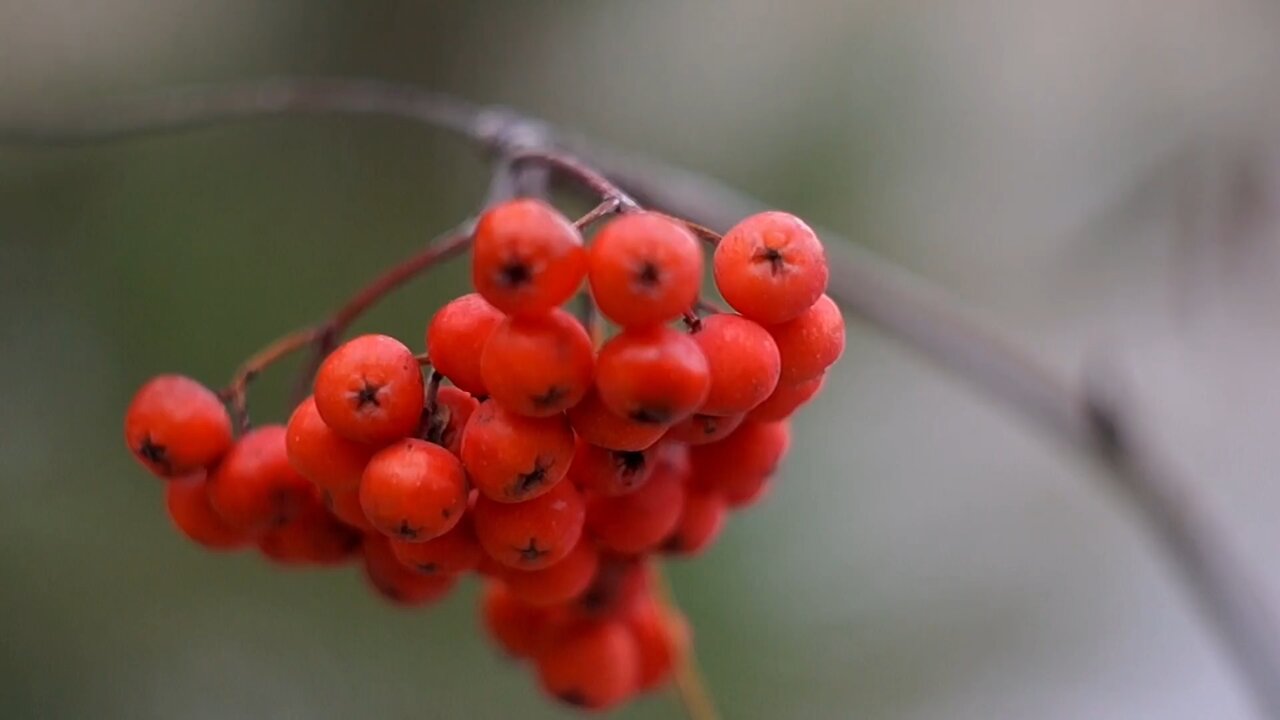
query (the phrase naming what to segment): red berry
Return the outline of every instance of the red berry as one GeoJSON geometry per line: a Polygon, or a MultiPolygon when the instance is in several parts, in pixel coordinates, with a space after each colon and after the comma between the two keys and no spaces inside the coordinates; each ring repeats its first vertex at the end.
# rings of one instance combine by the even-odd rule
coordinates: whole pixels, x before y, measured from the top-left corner
{"type": "Polygon", "coordinates": [[[548,606],[573,600],[585,592],[594,578],[599,562],[599,553],[589,541],[581,539],[564,559],[548,567],[537,570],[505,569],[501,576],[513,594],[523,602],[539,606],[548,606]]]}
{"type": "Polygon", "coordinates": [[[737,315],[721,313],[702,318],[700,329],[691,335],[702,351],[710,370],[711,383],[708,396],[699,410],[700,414],[725,416],[744,413],[763,402],[777,386],[781,363],[778,349],[769,332],[755,322],[737,315]]]}
{"type": "Polygon", "coordinates": [[[582,622],[567,630],[555,641],[537,655],[536,664],[541,685],[548,694],[572,706],[596,710],[606,709],[616,706],[636,692],[639,680],[639,653],[635,639],[621,622],[582,622]]]}
{"type": "Polygon", "coordinates": [[[604,404],[615,413],[639,423],[668,426],[694,413],[706,399],[710,386],[710,374],[707,362],[696,342],[687,335],[662,326],[625,330],[607,342],[600,351],[597,363],[597,389],[604,404]]]}
{"type": "Polygon", "coordinates": [[[246,533],[259,533],[283,524],[313,500],[314,486],[291,466],[287,455],[284,426],[266,425],[248,432],[236,442],[210,477],[208,491],[211,505],[230,526],[246,533]]]}
{"type": "Polygon", "coordinates": [[[792,384],[801,383],[820,376],[842,356],[845,344],[845,325],[839,309],[829,296],[823,295],[815,304],[790,321],[769,327],[769,331],[777,344],[781,358],[781,383],[792,384]]]}
{"type": "Polygon", "coordinates": [[[367,534],[378,532],[368,520],[360,503],[358,486],[354,488],[344,490],[322,491],[323,502],[333,515],[345,524],[367,534]]]}
{"type": "Polygon", "coordinates": [[[676,424],[668,430],[665,437],[672,440],[693,445],[712,443],[722,439],[734,431],[744,420],[747,415],[741,414],[722,416],[695,414],[676,424]]]}
{"type": "Polygon", "coordinates": [[[524,198],[508,201],[486,211],[479,220],[474,235],[472,277],[475,288],[489,303],[510,315],[538,315],[562,304],[578,291],[586,272],[587,259],[580,232],[561,213],[540,200],[524,198]]]}
{"type": "Polygon", "coordinates": [[[410,569],[397,560],[386,538],[379,535],[367,535],[363,543],[364,567],[367,580],[378,593],[395,604],[406,606],[420,606],[429,604],[444,597],[456,585],[457,575],[425,575],[410,569]]]}
{"type": "Polygon", "coordinates": [[[727,513],[726,500],[720,493],[687,485],[681,515],[675,529],[663,544],[663,549],[670,553],[688,556],[699,554],[713,543],[722,530],[727,513]]]}
{"type": "Polygon", "coordinates": [[[125,417],[125,437],[127,445],[141,463],[159,477],[181,477],[213,465],[227,452],[232,443],[231,421],[225,408],[216,394],[196,381],[180,375],[162,375],[151,379],[138,390],[127,409],[125,417]]]}
{"type": "Polygon", "coordinates": [[[342,345],[324,360],[317,373],[314,396],[319,414],[334,431],[353,441],[381,445],[412,435],[419,427],[424,397],[424,384],[420,368],[411,350],[395,339],[384,335],[363,335],[342,345]]]}
{"type": "Polygon", "coordinates": [[[302,508],[295,517],[284,524],[266,532],[258,541],[259,549],[269,558],[283,564],[290,565],[304,564],[337,565],[349,560],[361,546],[362,534],[334,517],[317,497],[302,508]]]}
{"type": "Polygon", "coordinates": [[[766,475],[756,475],[754,476],[742,476],[737,482],[721,488],[720,493],[729,508],[733,510],[740,510],[752,506],[767,496],[772,486],[772,476],[766,475]]]}
{"type": "Polygon", "coordinates": [[[596,446],[579,439],[570,472],[573,479],[582,489],[592,493],[609,496],[622,495],[637,489],[648,480],[655,463],[655,448],[651,447],[640,451],[617,451],[596,446]]]}
{"type": "Polygon", "coordinates": [[[544,417],[559,413],[579,402],[591,386],[594,363],[594,349],[590,338],[580,322],[567,312],[556,308],[544,315],[508,318],[493,332],[480,358],[482,376],[491,396],[510,410],[530,417],[544,417]]]}
{"type": "Polygon", "coordinates": [[[201,471],[188,476],[174,479],[165,485],[166,506],[172,522],[189,539],[210,550],[231,550],[246,546],[251,538],[229,525],[213,510],[208,497],[206,475],[201,471]]]}
{"type": "Polygon", "coordinates": [[[470,394],[487,396],[488,392],[481,375],[478,360],[491,334],[504,319],[503,313],[491,305],[478,293],[471,293],[454,299],[439,310],[432,319],[427,329],[426,342],[433,368],[451,381],[454,385],[470,394]]]}
{"type": "Polygon", "coordinates": [[[780,383],[769,398],[748,413],[748,419],[759,422],[774,422],[786,419],[799,408],[819,393],[825,381],[825,374],[808,380],[792,384],[780,383]]]}
{"type": "Polygon", "coordinates": [[[479,406],[479,402],[474,397],[463,391],[453,387],[446,386],[438,388],[436,409],[428,420],[427,439],[446,448],[455,455],[459,455],[463,432],[472,415],[479,406]]]}
{"type": "Polygon", "coordinates": [[[573,607],[577,615],[595,618],[621,617],[630,613],[651,595],[653,570],[651,564],[641,558],[602,554],[596,575],[587,590],[574,602],[573,607]]]}
{"type": "Polygon", "coordinates": [[[600,399],[598,392],[593,388],[578,404],[568,410],[567,414],[575,432],[579,437],[596,446],[622,451],[641,451],[651,446],[661,438],[666,429],[664,425],[638,422],[622,417],[606,407],[600,399]]]}
{"type": "Polygon", "coordinates": [[[574,453],[574,435],[564,414],[543,418],[524,417],[508,410],[495,401],[487,401],[479,407],[464,430],[461,449],[461,458],[473,483],[487,497],[498,502],[522,502],[539,496],[555,487],[567,473],[574,453]]]}
{"type": "Polygon", "coordinates": [[[656,601],[649,599],[627,617],[625,621],[637,644],[639,656],[639,690],[643,692],[653,689],[663,684],[688,652],[691,644],[690,629],[687,621],[679,611],[659,605],[656,601]]]}
{"type": "Polygon", "coordinates": [[[763,212],[744,219],[725,234],[715,250],[713,261],[714,277],[721,294],[732,307],[746,317],[766,325],[784,322],[797,316],[816,301],[827,288],[828,268],[824,250],[816,235],[804,222],[792,215],[780,212],[763,212]]]}
{"type": "Polygon", "coordinates": [[[534,570],[551,566],[564,559],[578,542],[584,525],[585,502],[572,483],[558,483],[552,490],[531,500],[518,503],[498,502],[482,495],[474,508],[475,528],[481,545],[491,557],[508,567],[526,570],[534,570]]]}
{"type": "Polygon", "coordinates": [[[294,468],[321,489],[337,491],[357,488],[364,469],[376,448],[349,440],[334,432],[321,418],[312,397],[308,397],[296,408],[287,425],[286,446],[289,459],[294,468]]]}
{"type": "Polygon", "coordinates": [[[443,535],[458,523],[466,509],[468,492],[466,478],[460,462],[443,447],[422,440],[409,438],[382,449],[370,461],[363,475],[360,487],[361,506],[372,525],[385,535],[408,541],[423,542],[443,535]]]}
{"type": "Polygon", "coordinates": [[[545,647],[555,634],[553,628],[555,622],[552,617],[555,613],[552,609],[533,606],[518,599],[502,581],[490,581],[485,584],[481,599],[481,615],[484,626],[491,638],[512,658],[530,658],[545,647]]]}
{"type": "Polygon", "coordinates": [[[790,439],[789,426],[786,422],[772,423],[746,422],[725,439],[715,443],[691,447],[690,452],[694,484],[700,487],[738,497],[749,496],[758,491],[765,478],[773,473],[789,447],[790,439]]]}
{"type": "Polygon", "coordinates": [[[465,515],[455,527],[439,537],[423,542],[409,542],[392,538],[391,547],[399,561],[423,574],[457,574],[473,570],[478,566],[483,553],[475,534],[471,518],[465,515]]]}
{"type": "Polygon", "coordinates": [[[669,466],[658,466],[645,484],[635,491],[625,495],[612,497],[595,495],[589,496],[587,506],[587,522],[592,534],[604,548],[623,554],[640,554],[657,548],[675,529],[679,521],[684,498],[683,475],[669,466]]]}
{"type": "Polygon", "coordinates": [[[611,221],[595,235],[589,250],[588,274],[593,296],[601,312],[619,325],[630,327],[661,324],[676,318],[695,306],[703,274],[703,254],[694,235],[680,223],[658,213],[643,212],[624,215],[611,221]]]}

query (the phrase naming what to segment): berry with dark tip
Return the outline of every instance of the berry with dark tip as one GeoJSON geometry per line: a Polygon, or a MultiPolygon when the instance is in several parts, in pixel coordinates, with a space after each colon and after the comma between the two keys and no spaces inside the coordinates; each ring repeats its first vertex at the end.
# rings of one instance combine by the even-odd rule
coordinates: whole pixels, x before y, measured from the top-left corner
{"type": "Polygon", "coordinates": [[[698,241],[688,229],[670,218],[657,213],[643,212],[624,215],[609,222],[593,238],[589,252],[588,276],[593,296],[601,312],[611,320],[625,327],[656,325],[672,320],[694,307],[702,281],[704,260],[698,241]]]}
{"type": "Polygon", "coordinates": [[[744,219],[728,231],[717,245],[713,260],[714,277],[718,288],[729,305],[746,317],[766,325],[771,325],[791,320],[813,304],[827,289],[828,269],[824,248],[815,233],[800,219],[787,213],[771,211],[756,214],[744,219]]]}
{"type": "Polygon", "coordinates": [[[424,542],[445,534],[459,522],[466,509],[468,488],[461,462],[445,448],[419,439],[405,439],[383,449],[373,456],[365,470],[360,486],[360,500],[366,516],[376,529],[387,536],[410,542],[424,542]]]}
{"type": "Polygon", "coordinates": [[[248,432],[235,443],[209,478],[208,492],[212,507],[232,527],[246,533],[259,534],[290,520],[313,500],[314,485],[293,468],[289,461],[286,448],[286,428],[278,425],[265,425],[248,432]]]}
{"type": "Polygon", "coordinates": [[[473,415],[462,434],[461,459],[471,480],[484,496],[499,502],[517,502],[528,501],[552,490],[567,474],[574,452],[574,436],[567,419],[563,414],[542,418],[525,417],[506,409],[499,403],[491,400],[482,404],[473,415]]]}
{"type": "Polygon", "coordinates": [[[125,414],[125,442],[137,460],[156,475],[166,478],[181,477],[212,466],[228,451],[232,443],[231,421],[226,409],[216,394],[195,380],[179,375],[160,375],[148,381],[135,394],[125,414]]]}
{"type": "Polygon", "coordinates": [[[475,288],[490,304],[510,315],[540,315],[565,302],[578,290],[586,274],[587,256],[580,234],[571,222],[555,209],[540,200],[523,198],[505,202],[489,209],[481,217],[474,232],[472,277],[475,288]]]}
{"type": "Polygon", "coordinates": [[[492,333],[480,358],[482,376],[492,398],[513,412],[532,417],[543,417],[558,414],[578,403],[590,388],[594,369],[594,352],[590,338],[580,322],[570,314],[557,308],[541,316],[508,318],[492,333]]]}
{"type": "Polygon", "coordinates": [[[315,377],[314,397],[318,412],[326,424],[343,437],[366,444],[383,445],[413,434],[419,427],[424,398],[424,384],[420,368],[412,351],[396,339],[383,335],[363,335],[343,344],[324,360],[315,377]]]}
{"type": "Polygon", "coordinates": [[[429,324],[426,335],[427,346],[433,368],[442,374],[461,390],[474,395],[488,395],[477,361],[492,333],[504,319],[504,314],[490,304],[478,293],[471,293],[452,300],[435,314],[429,324]]]}
{"type": "Polygon", "coordinates": [[[780,382],[790,384],[801,383],[820,376],[842,356],[845,345],[845,325],[839,308],[829,296],[823,295],[813,305],[791,320],[768,328],[776,343],[781,357],[781,371],[780,382]]]}
{"type": "Polygon", "coordinates": [[[490,557],[507,567],[526,570],[535,570],[551,566],[563,560],[578,542],[582,534],[586,509],[582,496],[572,483],[559,483],[548,492],[526,502],[508,503],[495,501],[484,495],[479,498],[474,509],[475,530],[482,546],[490,557]]]}
{"type": "Polygon", "coordinates": [[[640,424],[669,426],[696,412],[707,398],[711,382],[708,363],[697,343],[687,335],[661,326],[625,330],[610,340],[602,348],[597,359],[596,386],[604,405],[615,413],[640,424]]]}

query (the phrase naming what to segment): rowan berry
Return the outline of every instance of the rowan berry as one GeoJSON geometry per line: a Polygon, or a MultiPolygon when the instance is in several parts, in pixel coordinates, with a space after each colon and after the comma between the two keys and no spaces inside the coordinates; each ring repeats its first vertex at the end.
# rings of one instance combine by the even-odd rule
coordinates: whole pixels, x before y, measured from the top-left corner
{"type": "Polygon", "coordinates": [[[827,288],[828,268],[824,250],[817,236],[803,221],[787,213],[771,211],[750,216],[729,230],[717,245],[713,259],[714,279],[724,299],[736,310],[746,317],[766,325],[784,322],[797,316],[816,301],[827,288]]]}
{"type": "Polygon", "coordinates": [[[470,293],[450,301],[435,314],[429,324],[426,335],[427,348],[434,369],[450,380],[454,385],[470,394],[484,396],[488,393],[477,362],[491,334],[504,319],[503,313],[491,305],[478,293],[470,293]]]}
{"type": "Polygon", "coordinates": [[[480,497],[474,509],[475,530],[482,546],[489,555],[507,567],[528,570],[534,570],[551,566],[563,560],[578,542],[582,534],[585,516],[585,503],[582,496],[572,483],[558,483],[548,492],[528,501],[512,503],[494,501],[487,496],[480,497]]]}
{"type": "Polygon", "coordinates": [[[697,343],[687,335],[663,326],[627,329],[610,340],[601,348],[597,362],[596,385],[602,401],[613,412],[639,423],[668,426],[694,413],[706,399],[711,383],[707,361],[697,343]]]}
{"type": "Polygon", "coordinates": [[[603,547],[620,554],[640,554],[656,549],[675,529],[680,519],[684,499],[683,476],[668,466],[656,467],[648,482],[633,492],[619,496],[589,495],[587,503],[587,524],[591,533],[603,547]]]}
{"type": "Polygon", "coordinates": [[[599,552],[586,538],[582,538],[563,560],[543,569],[531,570],[508,568],[501,575],[511,592],[522,601],[531,605],[546,606],[567,602],[582,595],[593,581],[599,562],[599,552]]]}
{"type": "Polygon", "coordinates": [[[428,440],[446,448],[455,456],[460,454],[462,434],[472,415],[479,406],[479,401],[469,394],[455,387],[445,386],[438,389],[436,406],[427,421],[426,435],[428,440]]]}
{"type": "Polygon", "coordinates": [[[250,537],[227,524],[212,507],[208,498],[206,474],[203,470],[184,477],[174,479],[165,485],[166,508],[173,524],[189,539],[210,550],[230,550],[239,548],[248,544],[250,537]]]}
{"type": "Polygon", "coordinates": [[[639,680],[640,662],[636,640],[620,621],[578,622],[537,655],[536,664],[541,685],[548,694],[565,703],[576,707],[597,710],[607,709],[618,705],[636,692],[639,680]]]}
{"type": "Polygon", "coordinates": [[[596,574],[588,588],[571,606],[577,616],[597,618],[621,617],[630,613],[651,594],[653,570],[651,564],[641,557],[615,555],[602,553],[596,574]]]}
{"type": "Polygon", "coordinates": [[[626,617],[625,622],[637,644],[640,665],[638,689],[643,692],[657,688],[670,678],[672,672],[688,653],[691,642],[691,633],[687,619],[677,610],[662,605],[652,598],[648,598],[626,617]]]}
{"type": "Polygon", "coordinates": [[[579,438],[569,475],[582,489],[591,493],[609,496],[625,494],[637,489],[647,481],[652,472],[656,460],[653,446],[639,451],[617,451],[593,445],[579,438]]]}
{"type": "Polygon", "coordinates": [[[498,502],[520,502],[529,500],[548,492],[560,482],[568,471],[574,452],[574,436],[567,418],[562,414],[544,418],[531,418],[518,415],[492,400],[481,404],[464,430],[461,447],[461,459],[473,483],[487,497],[498,502]]]}
{"type": "Polygon", "coordinates": [[[322,499],[324,504],[336,518],[349,526],[368,534],[378,532],[369,521],[360,503],[359,486],[353,488],[338,490],[322,490],[322,499]]]}
{"type": "Polygon", "coordinates": [[[248,432],[234,444],[210,476],[208,490],[210,502],[219,515],[232,527],[242,532],[256,534],[284,524],[313,499],[314,485],[293,468],[289,461],[286,448],[286,429],[279,425],[265,425],[248,432]]]}
{"type": "Polygon", "coordinates": [[[216,394],[195,380],[179,375],[160,375],[146,382],[135,394],[125,414],[125,437],[127,445],[136,458],[156,476],[170,478],[181,477],[213,465],[227,452],[233,442],[230,417],[216,394]]]}
{"type": "Polygon", "coordinates": [[[748,496],[757,491],[767,477],[775,471],[790,444],[790,432],[787,422],[768,423],[746,422],[726,438],[718,442],[689,448],[693,481],[700,487],[738,497],[748,496]]]}
{"type": "Polygon", "coordinates": [[[747,416],[750,420],[760,422],[776,422],[787,418],[819,393],[825,381],[825,374],[797,383],[780,383],[768,399],[749,412],[747,416]]]}
{"type": "Polygon", "coordinates": [[[505,202],[490,209],[481,216],[474,233],[472,276],[474,287],[491,304],[509,315],[538,315],[562,304],[578,290],[586,274],[587,258],[581,235],[571,222],[555,209],[540,200],[524,198],[505,202]]]}
{"type": "Polygon", "coordinates": [[[337,491],[357,488],[364,469],[376,448],[349,440],[335,432],[320,417],[313,397],[308,397],[296,408],[287,425],[286,447],[289,460],[295,469],[321,489],[337,491]]]}
{"type": "Polygon", "coordinates": [[[361,505],[371,524],[385,535],[403,540],[422,542],[444,535],[458,523],[466,509],[468,489],[465,473],[458,459],[442,447],[416,438],[407,438],[385,448],[373,456],[365,470],[360,486],[361,505]]]}
{"type": "Polygon", "coordinates": [[[666,429],[665,425],[649,423],[640,423],[618,415],[604,405],[596,389],[592,388],[580,402],[566,412],[577,436],[594,445],[620,451],[641,451],[651,446],[661,438],[666,429]]]}
{"type": "Polygon", "coordinates": [[[429,604],[444,597],[457,583],[457,575],[427,575],[419,573],[403,565],[395,556],[390,547],[389,540],[382,535],[366,535],[362,544],[365,575],[371,586],[382,596],[393,603],[404,606],[420,606],[429,604]]]}
{"type": "Polygon", "coordinates": [[[588,255],[588,277],[595,302],[604,316],[625,327],[632,327],[661,324],[676,318],[695,306],[702,281],[704,259],[698,241],[685,226],[661,214],[649,212],[626,214],[609,222],[593,238],[588,255]]]}
{"type": "Polygon", "coordinates": [[[822,295],[817,302],[790,321],[769,327],[769,331],[777,344],[781,359],[781,383],[794,384],[810,380],[821,375],[842,356],[845,344],[845,325],[839,308],[829,296],[822,295]]]}
{"type": "Polygon", "coordinates": [[[763,402],[776,388],[780,372],[781,360],[776,344],[768,331],[755,322],[735,314],[717,313],[701,319],[700,326],[692,335],[707,361],[711,380],[708,396],[698,412],[705,415],[732,415],[744,413],[763,402]]]}
{"type": "Polygon", "coordinates": [[[289,565],[305,564],[334,565],[340,564],[350,559],[361,546],[362,534],[331,515],[318,496],[303,506],[295,516],[283,525],[268,530],[258,541],[258,547],[265,556],[279,563],[289,565]]]}
{"type": "Polygon", "coordinates": [[[664,436],[668,439],[693,445],[712,443],[722,439],[734,431],[745,420],[746,414],[738,414],[726,416],[720,416],[700,414],[695,414],[672,426],[664,436]]]}
{"type": "Polygon", "coordinates": [[[533,606],[518,599],[503,581],[493,580],[485,583],[481,598],[481,618],[486,631],[505,653],[514,658],[531,658],[544,648],[555,635],[556,611],[550,608],[533,606]]]}
{"type": "Polygon", "coordinates": [[[424,384],[418,363],[412,351],[396,339],[383,335],[364,335],[348,342],[338,348],[323,361],[316,375],[314,397],[320,415],[335,432],[353,441],[381,446],[412,434],[419,428],[424,399],[424,384]]]}
{"type": "Polygon", "coordinates": [[[673,532],[668,536],[663,545],[663,550],[673,554],[691,556],[699,554],[713,543],[722,530],[727,513],[726,500],[720,493],[694,486],[685,486],[685,495],[679,520],[673,532]]]}
{"type": "Polygon", "coordinates": [[[476,537],[471,518],[465,515],[452,529],[440,536],[424,542],[410,542],[393,538],[390,546],[400,562],[424,574],[457,574],[476,569],[483,555],[483,551],[476,537]]]}
{"type": "Polygon", "coordinates": [[[545,315],[508,318],[493,332],[480,357],[481,372],[491,397],[508,409],[525,416],[544,417],[559,413],[579,402],[591,386],[594,363],[594,350],[590,337],[579,321],[563,310],[554,308],[545,315]]]}
{"type": "Polygon", "coordinates": [[[755,475],[753,476],[742,476],[735,482],[720,489],[720,494],[724,499],[728,507],[733,510],[742,510],[757,503],[767,496],[772,487],[772,475],[755,475]]]}

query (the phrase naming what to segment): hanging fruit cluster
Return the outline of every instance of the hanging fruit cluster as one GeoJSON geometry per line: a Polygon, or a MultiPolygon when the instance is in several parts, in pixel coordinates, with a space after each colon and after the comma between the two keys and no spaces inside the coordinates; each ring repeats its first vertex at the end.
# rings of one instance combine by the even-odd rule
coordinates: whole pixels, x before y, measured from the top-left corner
{"type": "Polygon", "coordinates": [[[582,708],[609,708],[667,681],[690,640],[681,614],[655,594],[654,556],[698,554],[715,540],[729,511],[749,506],[764,494],[789,444],[789,417],[820,390],[825,372],[844,351],[844,319],[825,291],[828,271],[822,244],[806,224],[786,213],[766,212],[746,218],[718,241],[711,264],[717,290],[734,312],[720,311],[699,299],[705,271],[700,240],[685,222],[657,213],[634,210],[610,219],[585,245],[579,227],[542,201],[518,198],[488,209],[474,229],[472,275],[475,291],[440,308],[428,325],[423,356],[387,335],[360,336],[334,349],[317,369],[312,394],[297,406],[287,424],[235,431],[222,395],[179,375],[156,376],[139,390],[125,416],[126,442],[138,459],[166,482],[168,513],[184,535],[212,550],[254,548],[280,564],[334,565],[360,558],[372,587],[397,604],[422,606],[443,596],[468,572],[485,576],[480,612],[489,635],[510,655],[529,660],[549,695],[582,708]],[[561,308],[577,295],[583,299],[578,316],[561,308]]]}

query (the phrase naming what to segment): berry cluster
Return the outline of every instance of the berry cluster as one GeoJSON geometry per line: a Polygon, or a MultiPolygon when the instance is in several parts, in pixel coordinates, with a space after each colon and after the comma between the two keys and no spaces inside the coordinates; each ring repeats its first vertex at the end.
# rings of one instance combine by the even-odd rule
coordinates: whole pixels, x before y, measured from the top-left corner
{"type": "Polygon", "coordinates": [[[469,571],[487,577],[480,610],[488,633],[510,655],[531,661],[546,692],[567,703],[591,709],[608,708],[666,682],[690,640],[681,614],[655,596],[653,555],[696,555],[714,542],[730,510],[749,506],[763,495],[789,444],[789,416],[816,394],[844,346],[843,317],[825,292],[828,272],[823,248],[813,231],[792,215],[770,211],[744,219],[717,242],[712,263],[716,288],[734,312],[709,311],[699,299],[705,268],[698,237],[681,221],[653,212],[629,211],[607,222],[586,245],[578,227],[541,200],[515,199],[484,213],[474,230],[472,276],[475,292],[449,302],[430,320],[424,357],[392,337],[365,334],[338,347],[318,366],[312,394],[296,407],[286,426],[266,425],[235,435],[224,397],[183,376],[158,376],[139,389],[126,415],[126,443],[144,465],[164,479],[171,519],[187,537],[213,550],[253,547],[279,563],[330,565],[361,557],[371,586],[395,603],[420,606],[443,596],[469,571]],[[578,294],[586,300],[581,318],[560,308],[578,294]]]}

